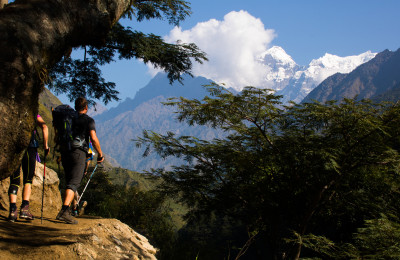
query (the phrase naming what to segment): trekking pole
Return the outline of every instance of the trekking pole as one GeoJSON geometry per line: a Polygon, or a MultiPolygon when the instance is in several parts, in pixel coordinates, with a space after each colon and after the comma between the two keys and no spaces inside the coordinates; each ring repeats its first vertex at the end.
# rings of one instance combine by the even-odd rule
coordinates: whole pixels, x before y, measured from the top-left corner
{"type": "Polygon", "coordinates": [[[46,161],[46,152],[45,150],[44,161],[44,166],[43,181],[42,197],[41,213],[41,223],[42,225],[43,217],[43,213],[44,197],[45,181],[45,177],[46,161]]]}
{"type": "Polygon", "coordinates": [[[98,164],[97,163],[93,171],[90,176],[88,181],[84,188],[84,189],[79,197],[77,204],[78,206],[80,202],[82,197],[83,197],[83,195],[93,175],[97,168],[98,164]]]}

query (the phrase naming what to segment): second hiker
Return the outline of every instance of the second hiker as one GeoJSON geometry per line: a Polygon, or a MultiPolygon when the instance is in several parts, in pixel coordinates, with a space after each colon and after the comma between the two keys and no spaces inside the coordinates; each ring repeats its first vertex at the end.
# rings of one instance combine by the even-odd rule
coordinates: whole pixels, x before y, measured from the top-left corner
{"type": "Polygon", "coordinates": [[[89,142],[89,138],[98,154],[97,163],[100,163],[104,161],[103,153],[102,153],[99,141],[96,134],[95,121],[90,116],[86,115],[88,108],[88,103],[86,99],[82,97],[75,100],[75,109],[78,114],[73,123],[73,134],[75,139],[82,140],[82,144],[78,147],[73,146],[67,147],[65,145],[60,147],[61,159],[65,174],[66,184],[65,194],[62,207],[56,218],[69,224],[77,224],[78,222],[71,214],[70,206],[73,199],[83,177],[86,165],[86,156],[89,142]]]}
{"type": "MultiPolygon", "coordinates": [[[[17,208],[16,204],[17,200],[17,195],[20,183],[20,173],[21,167],[23,174],[23,184],[22,203],[20,209],[20,218],[27,220],[33,220],[34,218],[29,209],[29,202],[32,188],[31,187],[36,167],[36,161],[38,157],[38,146],[39,148],[38,133],[36,127],[32,132],[31,139],[26,152],[24,152],[23,158],[20,166],[16,170],[10,177],[10,186],[8,191],[10,203],[10,213],[8,219],[9,221],[13,222],[17,220],[17,208]]],[[[37,115],[36,120],[36,125],[42,129],[43,137],[43,143],[45,152],[45,156],[49,153],[48,140],[48,128],[40,115],[37,115]]]]}

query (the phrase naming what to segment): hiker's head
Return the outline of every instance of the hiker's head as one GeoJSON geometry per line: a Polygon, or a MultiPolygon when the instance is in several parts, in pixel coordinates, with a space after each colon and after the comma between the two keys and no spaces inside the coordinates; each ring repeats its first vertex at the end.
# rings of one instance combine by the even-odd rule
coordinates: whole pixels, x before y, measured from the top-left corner
{"type": "Polygon", "coordinates": [[[87,98],[81,97],[80,97],[76,99],[75,104],[75,110],[78,112],[80,112],[86,109],[87,109],[88,105],[88,103],[86,99],[87,98]]]}

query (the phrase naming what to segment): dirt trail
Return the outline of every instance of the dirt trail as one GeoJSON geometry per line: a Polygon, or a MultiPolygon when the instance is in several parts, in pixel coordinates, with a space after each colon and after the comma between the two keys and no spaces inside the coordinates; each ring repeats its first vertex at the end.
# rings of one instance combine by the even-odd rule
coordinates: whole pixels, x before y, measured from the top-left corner
{"type": "Polygon", "coordinates": [[[66,254],[64,248],[77,242],[82,235],[82,228],[88,226],[88,220],[81,218],[78,225],[71,225],[63,224],[52,217],[45,216],[42,225],[40,218],[30,221],[19,220],[14,223],[7,221],[8,212],[4,211],[1,211],[0,220],[0,242],[1,240],[0,254],[2,259],[17,259],[25,257],[37,259],[42,258],[47,255],[54,259],[71,258],[75,256],[66,254]]]}
{"type": "MultiPolygon", "coordinates": [[[[9,178],[0,181],[0,260],[17,259],[132,259],[155,259],[156,250],[145,237],[137,233],[127,225],[116,219],[105,219],[86,215],[76,218],[80,222],[76,225],[66,224],[55,219],[62,204],[59,188],[59,180],[56,172],[46,168],[45,192],[44,201],[43,223],[40,222],[43,182],[43,165],[38,163],[32,186],[32,193],[30,201],[30,210],[36,218],[32,221],[18,220],[13,223],[7,220],[9,207],[8,196],[9,178]]],[[[21,188],[18,193],[18,211],[21,203],[21,188]]]]}
{"type": "Polygon", "coordinates": [[[137,233],[121,222],[115,219],[105,219],[87,216],[78,217],[79,224],[75,225],[66,224],[60,221],[55,220],[55,216],[49,216],[45,214],[41,224],[40,216],[32,221],[19,220],[13,223],[7,220],[8,212],[2,210],[0,213],[0,257],[2,260],[11,259],[107,259],[155,259],[156,250],[148,242],[146,238],[137,233]]]}

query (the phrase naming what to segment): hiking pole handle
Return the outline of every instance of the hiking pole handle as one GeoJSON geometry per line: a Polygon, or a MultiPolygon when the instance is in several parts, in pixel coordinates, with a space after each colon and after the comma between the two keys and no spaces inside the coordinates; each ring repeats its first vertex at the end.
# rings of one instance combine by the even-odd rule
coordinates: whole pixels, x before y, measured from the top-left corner
{"type": "Polygon", "coordinates": [[[98,164],[97,163],[93,171],[90,176],[88,181],[85,186],[83,192],[82,190],[81,197],[80,195],[77,203],[78,206],[80,202],[82,197],[83,197],[83,195],[92,177],[94,173],[97,168],[98,164]]]}

